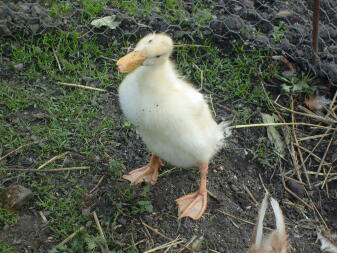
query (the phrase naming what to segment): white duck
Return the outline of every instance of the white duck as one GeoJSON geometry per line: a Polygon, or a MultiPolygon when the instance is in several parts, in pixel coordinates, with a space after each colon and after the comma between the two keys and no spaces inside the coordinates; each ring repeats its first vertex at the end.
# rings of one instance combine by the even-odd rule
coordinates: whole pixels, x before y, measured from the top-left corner
{"type": "Polygon", "coordinates": [[[119,97],[122,110],[125,115],[136,127],[139,133],[149,150],[153,153],[149,163],[143,167],[132,171],[123,177],[135,185],[144,181],[155,185],[158,177],[158,168],[163,165],[160,158],[175,166],[184,168],[198,166],[200,170],[200,186],[198,191],[184,196],[176,200],[179,207],[179,217],[190,217],[194,219],[199,219],[205,211],[207,204],[207,177],[209,161],[222,146],[226,124],[217,124],[214,120],[207,104],[202,94],[197,91],[192,85],[182,80],[178,75],[173,64],[169,58],[173,50],[173,41],[167,34],[149,34],[140,40],[132,52],[118,60],[117,64],[120,72],[124,73],[132,71],[125,78],[119,88],[119,97]]]}

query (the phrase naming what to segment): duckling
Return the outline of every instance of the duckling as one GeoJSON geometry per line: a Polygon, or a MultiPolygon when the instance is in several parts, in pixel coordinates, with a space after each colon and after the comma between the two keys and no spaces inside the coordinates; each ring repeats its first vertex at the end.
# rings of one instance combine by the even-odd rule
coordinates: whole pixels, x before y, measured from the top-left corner
{"type": "Polygon", "coordinates": [[[200,183],[199,190],[177,199],[179,218],[188,217],[196,220],[202,216],[207,206],[207,181],[208,165],[211,159],[223,145],[226,130],[228,134],[227,123],[218,124],[214,121],[208,105],[202,94],[179,76],[170,58],[174,45],[172,39],[167,34],[149,34],[141,39],[137,44],[134,50],[117,61],[118,70],[122,73],[129,73],[124,79],[119,87],[119,99],[121,108],[127,119],[133,123],[145,144],[152,153],[150,161],[146,166],[133,170],[122,177],[134,185],[144,182],[152,184],[156,184],[158,176],[158,170],[163,164],[162,159],[172,165],[183,168],[196,167],[200,168],[200,183]]]}
{"type": "Polygon", "coordinates": [[[247,253],[287,253],[289,248],[288,239],[287,241],[288,236],[286,232],[284,218],[281,209],[278,203],[274,198],[270,198],[270,200],[275,217],[276,223],[276,229],[266,238],[263,237],[263,223],[266,210],[268,207],[268,194],[266,194],[262,202],[259,212],[254,230],[251,241],[253,242],[247,253]]]}

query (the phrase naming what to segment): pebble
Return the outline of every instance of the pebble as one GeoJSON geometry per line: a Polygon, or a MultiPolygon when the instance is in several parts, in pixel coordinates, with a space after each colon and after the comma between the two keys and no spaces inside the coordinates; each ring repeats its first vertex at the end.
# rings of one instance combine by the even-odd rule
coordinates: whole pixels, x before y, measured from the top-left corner
{"type": "Polygon", "coordinates": [[[29,189],[23,186],[19,185],[12,185],[8,187],[1,193],[0,198],[0,200],[5,208],[10,208],[19,209],[33,197],[33,192],[29,189]]]}
{"type": "Polygon", "coordinates": [[[22,71],[24,66],[23,65],[22,63],[18,63],[20,64],[15,64],[14,66],[14,70],[17,71],[22,71]]]}

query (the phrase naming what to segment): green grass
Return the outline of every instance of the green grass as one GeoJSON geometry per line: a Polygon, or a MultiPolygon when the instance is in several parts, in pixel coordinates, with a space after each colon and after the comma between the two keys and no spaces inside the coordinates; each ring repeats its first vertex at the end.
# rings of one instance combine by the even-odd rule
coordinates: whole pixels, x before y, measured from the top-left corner
{"type": "Polygon", "coordinates": [[[18,253],[18,251],[17,251],[12,247],[11,247],[5,243],[1,241],[0,242],[0,252],[5,253],[18,253]]]}
{"type": "Polygon", "coordinates": [[[178,67],[183,73],[190,77],[196,86],[200,86],[201,82],[203,81],[204,91],[217,95],[229,100],[239,100],[242,104],[265,105],[267,98],[262,87],[255,82],[262,79],[266,80],[271,79],[277,72],[277,65],[271,61],[267,51],[259,50],[247,47],[238,47],[235,42],[232,52],[233,58],[226,56],[218,49],[209,45],[203,48],[195,47],[185,47],[177,49],[176,60],[178,67]],[[200,79],[202,71],[203,80],[200,79]],[[261,69],[268,70],[262,72],[261,69]]]}
{"type": "Polygon", "coordinates": [[[10,226],[14,225],[18,222],[19,214],[13,211],[8,210],[1,207],[0,208],[0,227],[4,227],[6,225],[10,226]]]}

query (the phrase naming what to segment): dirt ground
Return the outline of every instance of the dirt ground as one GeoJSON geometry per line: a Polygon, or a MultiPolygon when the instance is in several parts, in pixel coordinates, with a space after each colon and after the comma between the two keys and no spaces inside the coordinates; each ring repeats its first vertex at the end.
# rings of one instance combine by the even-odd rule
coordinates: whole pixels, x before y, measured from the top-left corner
{"type": "MultiPolygon", "coordinates": [[[[130,252],[125,245],[129,244],[140,253],[178,238],[186,239],[197,238],[203,243],[199,252],[244,252],[248,248],[253,228],[247,221],[254,222],[258,211],[258,206],[248,192],[259,202],[263,199],[265,188],[279,201],[285,216],[292,252],[320,252],[316,231],[322,224],[314,213],[301,207],[301,202],[288,193],[282,183],[280,174],[289,171],[292,166],[290,153],[283,159],[276,156],[266,168],[250,151],[256,148],[259,137],[267,137],[266,128],[250,128],[234,129],[225,146],[211,162],[208,179],[209,201],[205,215],[198,221],[187,219],[178,220],[175,199],[185,194],[197,190],[199,174],[197,170],[173,168],[169,164],[163,167],[157,184],[151,187],[147,186],[130,187],[128,183],[121,179],[121,175],[146,163],[149,158],[149,154],[134,128],[125,127],[125,120],[119,108],[116,86],[110,86],[107,93],[97,95],[98,105],[102,114],[91,123],[93,128],[109,116],[115,120],[114,128],[107,130],[113,138],[102,153],[96,149],[90,159],[78,155],[82,150],[82,144],[75,141],[73,146],[66,150],[75,153],[71,157],[71,163],[88,165],[94,169],[78,173],[70,172],[75,181],[70,184],[66,173],[58,177],[49,177],[49,173],[40,173],[26,178],[15,174],[0,174],[2,188],[14,183],[31,184],[65,185],[64,192],[77,187],[87,190],[84,198],[79,200],[76,212],[85,216],[94,210],[102,221],[106,235],[111,241],[111,247],[120,252],[130,252]],[[111,161],[105,154],[117,161],[123,161],[120,171],[111,171],[111,161]],[[140,201],[150,201],[151,207],[144,204],[140,201]],[[89,191],[99,184],[94,192],[89,191]],[[134,204],[141,205],[135,210],[134,204]],[[144,207],[146,211],[139,210],[144,207]]],[[[44,209],[35,203],[34,198],[43,198],[43,194],[37,194],[23,209],[18,211],[19,217],[16,225],[0,227],[0,240],[13,247],[20,252],[46,252],[61,241],[53,238],[54,233],[47,224],[43,222],[38,212],[44,209]]],[[[326,193],[336,194],[337,181],[330,182],[328,191],[317,186],[308,192],[330,230],[337,230],[337,197],[329,197],[326,193]]],[[[3,116],[6,122],[16,127],[22,119],[36,126],[44,125],[49,116],[43,115],[43,108],[30,107],[13,114],[7,112],[3,116]]],[[[15,167],[34,168],[34,159],[47,159],[28,149],[4,160],[2,166],[10,168],[15,167]]],[[[0,67],[2,81],[14,87],[25,87],[29,81],[15,70],[4,65],[10,61],[4,56],[1,61],[5,64],[0,67]]],[[[220,94],[215,94],[215,102],[222,104],[227,110],[215,105],[216,121],[235,117],[233,113],[237,105],[235,101],[223,101],[220,94]]],[[[46,94],[55,102],[63,91],[60,87],[43,84],[43,79],[33,83],[42,89],[50,89],[46,94]]],[[[289,188],[302,198],[308,198],[301,187],[287,182],[289,188]]],[[[270,228],[275,227],[272,213],[268,212],[265,225],[270,228]]],[[[258,118],[261,110],[254,105],[249,105],[254,117],[258,118]]],[[[336,148],[331,148],[326,158],[333,163],[336,148]]],[[[16,147],[6,148],[2,142],[0,157],[16,147]]],[[[327,142],[317,150],[317,154],[322,157],[326,149],[327,142]]],[[[280,89],[267,88],[273,97],[277,97],[280,89]]],[[[28,131],[23,128],[19,131],[21,136],[27,136],[34,140],[28,131]]],[[[266,153],[273,153],[271,143],[266,143],[266,153]]],[[[103,46],[109,41],[104,34],[99,42],[103,46]]],[[[86,220],[77,223],[91,227],[86,220]]],[[[328,94],[334,94],[335,88],[331,86],[328,94]]],[[[134,37],[140,37],[146,31],[140,31],[134,37]]],[[[316,82],[326,82],[326,79],[317,79],[316,82]]],[[[182,245],[171,248],[175,252],[182,245]]],[[[95,146],[100,140],[96,140],[90,145],[95,146]]],[[[126,21],[120,27],[129,27],[126,21]]],[[[0,104],[0,109],[4,109],[6,105],[0,104]]],[[[312,142],[307,147],[311,147],[316,144],[312,142]]],[[[1,40],[11,40],[10,36],[1,40]]],[[[311,130],[302,128],[307,132],[311,130]]]]}

